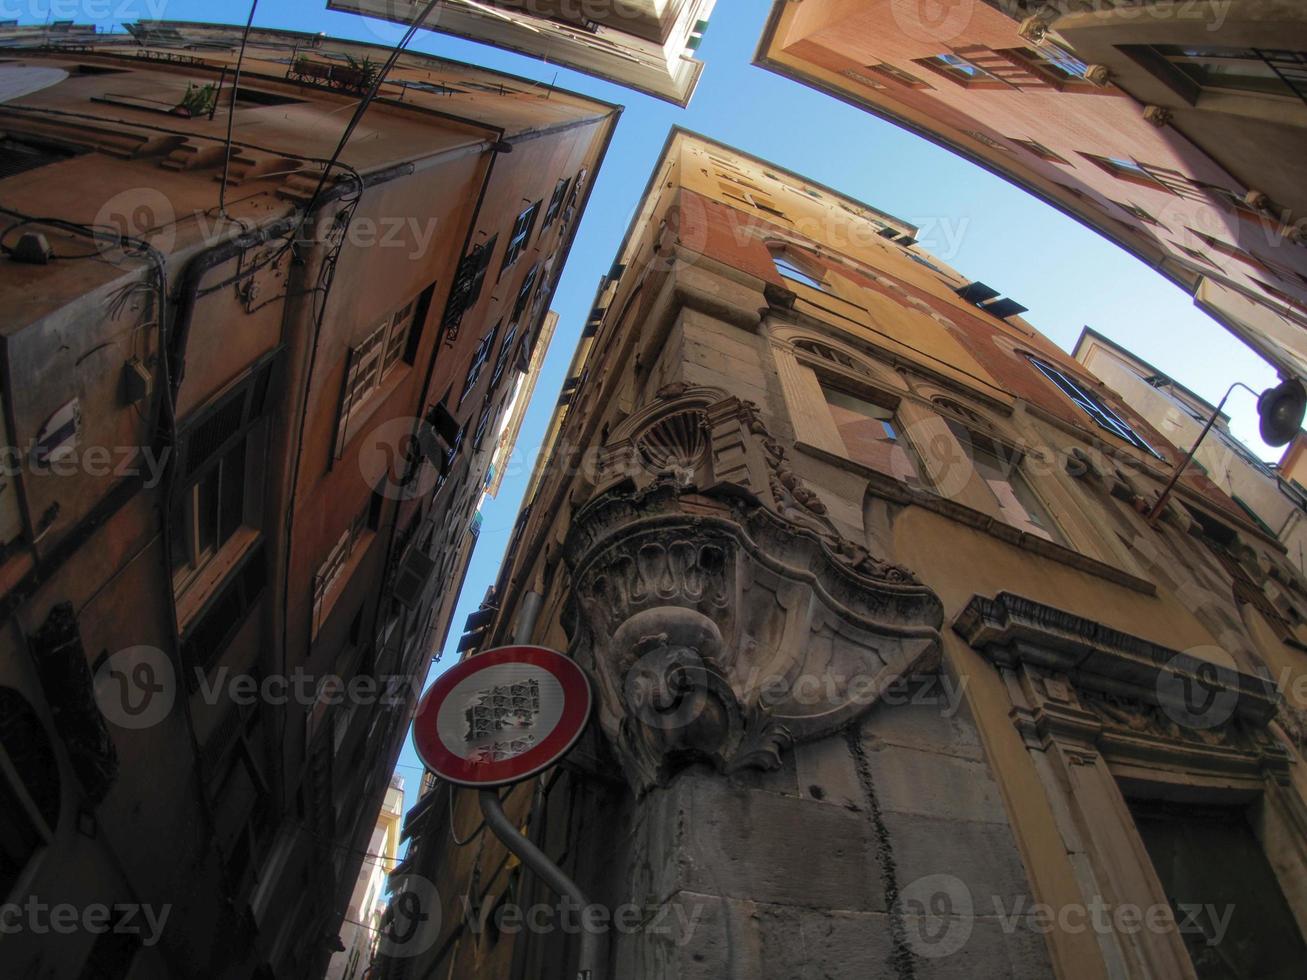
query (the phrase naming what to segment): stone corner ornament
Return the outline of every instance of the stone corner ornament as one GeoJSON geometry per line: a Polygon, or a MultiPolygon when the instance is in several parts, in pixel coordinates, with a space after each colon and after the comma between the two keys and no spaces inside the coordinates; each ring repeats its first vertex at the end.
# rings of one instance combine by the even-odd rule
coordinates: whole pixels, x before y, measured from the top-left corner
{"type": "Polygon", "coordinates": [[[678,385],[663,389],[657,402],[626,420],[604,450],[595,494],[576,511],[563,552],[573,579],[567,620],[575,659],[594,668],[600,722],[636,792],[641,795],[693,762],[707,762],[721,772],[776,768],[788,746],[830,734],[861,717],[893,685],[910,675],[937,669],[943,610],[938,597],[901,566],[878,560],[836,531],[817,495],[796,476],[753,405],[715,391],[678,385]]]}

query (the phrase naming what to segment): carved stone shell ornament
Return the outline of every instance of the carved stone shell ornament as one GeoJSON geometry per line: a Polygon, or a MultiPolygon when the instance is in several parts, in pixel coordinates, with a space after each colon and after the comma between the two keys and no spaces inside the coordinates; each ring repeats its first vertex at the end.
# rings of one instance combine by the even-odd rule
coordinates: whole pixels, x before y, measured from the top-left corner
{"type": "Polygon", "coordinates": [[[815,497],[783,464],[784,455],[746,403],[730,399],[700,408],[702,448],[684,411],[649,419],[625,437],[639,456],[641,477],[632,479],[619,446],[609,456],[621,478],[604,485],[575,515],[563,552],[573,578],[569,626],[573,655],[595,673],[601,723],[635,791],[643,795],[689,763],[708,763],[723,772],[779,766],[783,751],[793,743],[822,737],[861,717],[900,677],[937,668],[942,606],[935,594],[900,567],[876,560],[835,532],[815,497]],[[644,446],[663,446],[661,471],[644,446]],[[677,469],[694,471],[693,482],[681,479],[677,469]]]}

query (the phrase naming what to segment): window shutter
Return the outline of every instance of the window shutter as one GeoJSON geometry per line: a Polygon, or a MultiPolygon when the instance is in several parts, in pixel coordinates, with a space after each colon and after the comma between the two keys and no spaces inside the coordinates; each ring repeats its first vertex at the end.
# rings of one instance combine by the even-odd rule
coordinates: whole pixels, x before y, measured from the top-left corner
{"type": "Polygon", "coordinates": [[[449,332],[450,339],[454,339],[464,314],[478,299],[482,289],[485,277],[497,240],[495,235],[485,243],[475,247],[459,262],[442,323],[449,332]]]}
{"type": "Polygon", "coordinates": [[[359,361],[356,348],[351,348],[347,355],[346,368],[338,417],[332,459],[337,460],[342,457],[346,441],[349,418],[352,410],[353,396],[359,368],[359,361]]]}
{"type": "Polygon", "coordinates": [[[277,352],[268,355],[228,392],[220,396],[192,420],[188,420],[178,438],[181,457],[178,468],[187,482],[211,461],[219,458],[263,415],[277,352]]]}

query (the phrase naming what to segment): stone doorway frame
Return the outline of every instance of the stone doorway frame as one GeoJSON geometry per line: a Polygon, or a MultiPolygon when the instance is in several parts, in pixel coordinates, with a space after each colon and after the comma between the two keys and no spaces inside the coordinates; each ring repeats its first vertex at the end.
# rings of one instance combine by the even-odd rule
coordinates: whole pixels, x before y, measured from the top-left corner
{"type": "MultiPolygon", "coordinates": [[[[1255,828],[1301,930],[1307,934],[1307,807],[1289,783],[1294,756],[1272,725],[1282,702],[1273,681],[1220,666],[1009,592],[991,598],[975,595],[952,623],[955,631],[999,670],[1011,703],[1010,717],[1023,740],[1045,792],[1084,901],[1146,908],[1169,904],[1127,804],[1126,794],[1188,802],[1258,803],[1260,820],[1255,828]]],[[[1096,938],[1109,978],[1196,977],[1182,937],[1172,918],[1170,928],[1123,933],[1096,930],[1096,938]]]]}

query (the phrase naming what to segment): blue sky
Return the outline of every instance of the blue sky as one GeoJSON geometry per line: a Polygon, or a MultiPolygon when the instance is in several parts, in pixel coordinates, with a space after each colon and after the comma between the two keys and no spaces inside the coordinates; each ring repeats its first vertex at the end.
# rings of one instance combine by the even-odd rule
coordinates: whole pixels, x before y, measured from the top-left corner
{"type": "MultiPolygon", "coordinates": [[[[1030,308],[1025,318],[1068,351],[1086,324],[1119,342],[1214,403],[1235,379],[1260,389],[1276,383],[1273,369],[1193,305],[1190,297],[1121,249],[1004,181],[897,127],[750,64],[770,1],[724,0],[717,8],[700,53],[708,68],[688,111],[587,76],[433,32],[417,37],[411,49],[509,71],[627,106],[553,302],[561,320],[501,492],[483,508],[484,523],[442,662],[432,674],[450,663],[464,621],[494,580],[532,465],[600,276],[608,269],[670,127],[677,123],[772,161],[924,228],[922,242],[963,274],[985,282],[1030,308]]],[[[325,0],[264,0],[257,9],[255,25],[317,32],[368,41],[394,42],[400,28],[325,10],[325,0]]],[[[246,20],[248,6],[195,0],[117,0],[109,6],[117,19],[246,20]]],[[[1268,460],[1279,455],[1258,440],[1253,396],[1237,391],[1228,405],[1234,433],[1268,460]]],[[[420,767],[410,742],[400,760],[408,805],[413,804],[420,767]]],[[[60,4],[58,16],[69,17],[68,4],[60,4]]]]}

